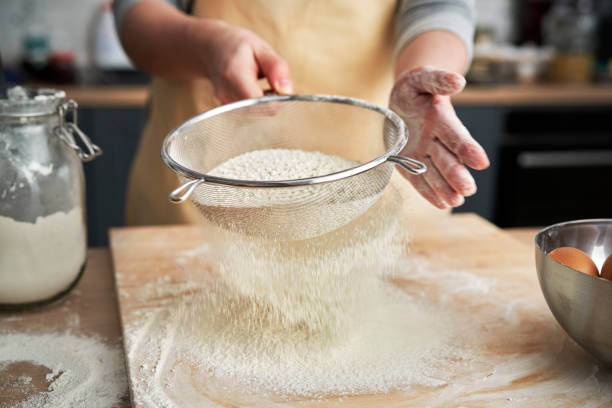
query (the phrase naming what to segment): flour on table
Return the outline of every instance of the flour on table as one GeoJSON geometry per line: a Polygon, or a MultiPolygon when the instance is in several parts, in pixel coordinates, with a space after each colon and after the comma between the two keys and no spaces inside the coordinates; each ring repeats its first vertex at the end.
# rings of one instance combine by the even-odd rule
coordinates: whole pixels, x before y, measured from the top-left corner
{"type": "MultiPolygon", "coordinates": [[[[16,332],[0,332],[0,373],[8,364],[16,362],[27,362],[48,368],[51,372],[45,378],[50,383],[47,391],[29,397],[15,407],[28,408],[50,407],[59,408],[73,408],[90,406],[109,407],[117,406],[127,391],[127,380],[123,367],[123,353],[120,347],[110,347],[92,337],[77,336],[70,333],[45,333],[39,334],[16,332]]],[[[32,377],[20,376],[20,384],[27,387],[32,381],[32,377]]]]}

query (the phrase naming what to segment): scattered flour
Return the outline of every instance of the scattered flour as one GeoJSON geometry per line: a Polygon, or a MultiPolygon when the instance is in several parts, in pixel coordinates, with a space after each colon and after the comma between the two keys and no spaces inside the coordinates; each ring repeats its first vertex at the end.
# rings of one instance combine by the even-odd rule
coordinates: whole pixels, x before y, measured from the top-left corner
{"type": "Polygon", "coordinates": [[[32,161],[28,166],[28,170],[31,172],[35,172],[40,174],[41,175],[46,176],[50,175],[54,167],[53,163],[49,163],[49,164],[45,166],[38,162],[32,161]]]}
{"type": "MultiPolygon", "coordinates": [[[[457,269],[438,269],[419,256],[401,257],[390,274],[383,274],[371,293],[380,303],[352,330],[331,341],[322,341],[323,332],[309,334],[305,328],[292,330],[280,319],[276,326],[256,330],[235,320],[220,324],[215,318],[225,312],[208,309],[211,288],[224,282],[212,272],[209,281],[195,277],[206,274],[215,258],[214,247],[208,245],[178,253],[176,275],[152,281],[131,294],[140,299],[124,330],[134,396],[137,403],[152,407],[218,406],[220,400],[231,406],[267,406],[272,407],[305,406],[324,399],[324,406],[335,406],[346,400],[348,406],[364,406],[364,400],[351,400],[351,395],[393,392],[387,402],[404,401],[397,406],[481,406],[540,407],[607,406],[612,403],[612,372],[599,366],[576,347],[552,320],[541,298],[521,296],[521,286],[508,285],[502,278],[479,276],[457,269]]],[[[365,401],[387,401],[387,397],[368,396],[365,401]]]]}
{"type": "Polygon", "coordinates": [[[67,213],[59,212],[43,217],[38,217],[35,223],[16,221],[12,218],[0,216],[0,246],[2,253],[0,257],[0,304],[15,304],[33,302],[47,299],[67,288],[75,279],[84,264],[86,255],[86,239],[82,211],[80,207],[76,207],[67,213]]]}
{"type": "MultiPolygon", "coordinates": [[[[17,332],[2,332],[0,336],[0,371],[11,362],[27,362],[48,368],[51,372],[46,375],[46,381],[50,383],[47,391],[31,396],[17,404],[16,407],[27,408],[49,407],[65,408],[93,406],[100,407],[112,407],[118,405],[127,392],[127,380],[124,370],[122,351],[120,347],[109,347],[95,338],[78,336],[68,333],[57,333],[33,334],[17,332]]],[[[32,377],[20,376],[22,385],[29,385],[32,381],[32,377]]]]}
{"type": "Polygon", "coordinates": [[[27,385],[31,383],[32,379],[31,377],[27,376],[21,376],[18,378],[23,384],[27,385]]]}

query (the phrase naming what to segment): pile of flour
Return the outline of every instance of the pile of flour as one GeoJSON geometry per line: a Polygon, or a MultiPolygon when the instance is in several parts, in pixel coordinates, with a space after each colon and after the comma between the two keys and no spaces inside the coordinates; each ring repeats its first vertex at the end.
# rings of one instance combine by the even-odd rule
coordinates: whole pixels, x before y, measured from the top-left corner
{"type": "MultiPolygon", "coordinates": [[[[78,336],[68,333],[56,333],[34,334],[15,332],[0,333],[0,378],[4,368],[13,363],[26,361],[38,366],[46,367],[51,371],[45,378],[49,384],[47,391],[32,396],[16,405],[22,408],[35,408],[44,407],[65,408],[90,406],[111,407],[118,405],[127,392],[127,381],[123,367],[123,354],[120,347],[109,347],[95,338],[78,336]]],[[[21,382],[26,385],[32,382],[31,377],[23,376],[21,382]]]]}
{"type": "Polygon", "coordinates": [[[67,288],[75,279],[84,264],[86,255],[86,235],[82,209],[77,206],[67,213],[59,212],[37,218],[35,223],[17,221],[8,217],[0,216],[0,246],[2,254],[0,258],[0,304],[15,304],[33,302],[47,299],[67,288]]]}

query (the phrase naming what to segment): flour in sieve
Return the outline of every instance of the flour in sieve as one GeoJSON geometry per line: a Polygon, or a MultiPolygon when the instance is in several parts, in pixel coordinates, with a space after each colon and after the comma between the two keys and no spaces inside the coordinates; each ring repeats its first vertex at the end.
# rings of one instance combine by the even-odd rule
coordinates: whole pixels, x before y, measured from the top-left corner
{"type": "Polygon", "coordinates": [[[224,162],[209,172],[210,175],[235,179],[268,181],[298,179],[307,178],[324,175],[344,170],[357,165],[356,162],[339,157],[318,152],[305,151],[296,149],[265,149],[252,151],[239,155],[224,162]]]}
{"type": "Polygon", "coordinates": [[[0,216],[0,292],[0,303],[14,304],[38,301],[50,298],[68,287],[74,280],[84,264],[86,255],[86,239],[82,211],[80,207],[76,207],[68,212],[58,212],[42,217],[38,217],[35,223],[17,221],[8,217],[0,216]]]}
{"type": "MultiPolygon", "coordinates": [[[[263,149],[245,153],[232,158],[222,163],[210,171],[209,175],[232,179],[256,181],[276,181],[302,179],[326,175],[351,168],[359,164],[358,162],[319,152],[306,151],[295,149],[263,149]]],[[[319,184],[291,188],[273,189],[238,189],[233,192],[235,205],[239,206],[241,202],[245,205],[277,205],[294,202],[294,200],[307,198],[321,194],[322,190],[334,185],[323,185],[319,184]]]]}
{"type": "MultiPolygon", "coordinates": [[[[308,185],[274,188],[242,188],[210,183],[201,183],[190,197],[206,219],[228,230],[246,234],[290,241],[313,238],[345,225],[365,212],[380,196],[386,184],[385,172],[371,171],[368,176],[347,177],[331,182],[308,185]]],[[[210,175],[232,179],[258,181],[283,181],[308,178],[331,174],[358,166],[358,162],[319,152],[290,149],[266,149],[248,152],[232,158],[209,171],[210,175]]]]}

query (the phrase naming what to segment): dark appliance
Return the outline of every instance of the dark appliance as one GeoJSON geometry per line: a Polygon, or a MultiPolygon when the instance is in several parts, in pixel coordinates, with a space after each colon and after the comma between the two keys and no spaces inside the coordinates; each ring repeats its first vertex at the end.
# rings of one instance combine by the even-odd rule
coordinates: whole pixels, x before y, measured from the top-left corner
{"type": "Polygon", "coordinates": [[[512,111],[506,116],[505,133],[500,148],[499,165],[500,171],[496,196],[495,223],[501,227],[541,226],[568,220],[591,218],[612,218],[612,105],[594,108],[534,108],[512,111]]]}

